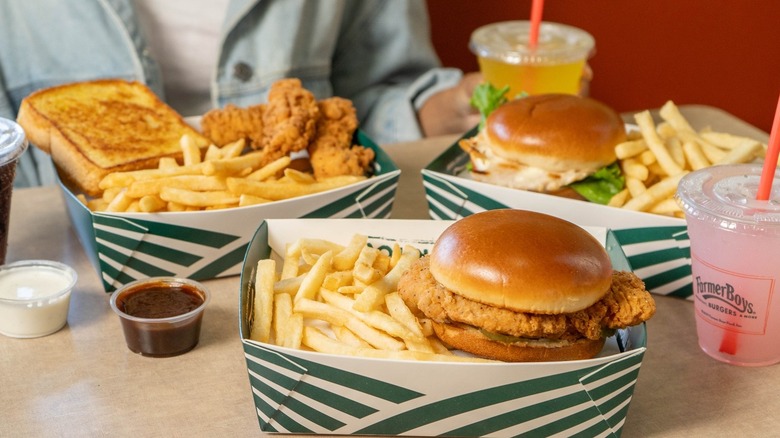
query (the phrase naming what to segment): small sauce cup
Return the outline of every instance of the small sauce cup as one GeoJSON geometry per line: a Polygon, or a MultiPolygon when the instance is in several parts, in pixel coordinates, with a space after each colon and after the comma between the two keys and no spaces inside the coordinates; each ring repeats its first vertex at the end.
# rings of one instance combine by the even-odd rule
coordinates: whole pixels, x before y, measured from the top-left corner
{"type": "Polygon", "coordinates": [[[193,349],[199,342],[203,312],[210,299],[210,293],[206,287],[200,283],[189,279],[168,277],[152,277],[126,284],[111,295],[110,302],[111,308],[119,315],[128,348],[135,353],[151,357],[168,357],[183,354],[193,349]]]}
{"type": "Polygon", "coordinates": [[[71,267],[58,262],[43,260],[26,260],[0,266],[0,333],[9,337],[24,338],[42,337],[58,331],[66,324],[72,290],[77,280],[77,273],[71,267]]]}

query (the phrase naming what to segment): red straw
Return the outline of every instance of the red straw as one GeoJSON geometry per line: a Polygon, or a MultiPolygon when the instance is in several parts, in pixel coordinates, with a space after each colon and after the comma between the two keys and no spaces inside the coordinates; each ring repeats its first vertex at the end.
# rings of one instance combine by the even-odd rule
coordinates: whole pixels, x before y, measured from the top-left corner
{"type": "MultiPolygon", "coordinates": [[[[779,97],[770,135],[767,151],[757,194],[757,200],[762,201],[768,201],[780,152],[780,99],[779,97]]],[[[732,355],[736,354],[738,337],[737,333],[727,329],[721,341],[719,351],[726,354],[732,355]]]]}
{"type": "Polygon", "coordinates": [[[735,355],[737,351],[737,333],[727,329],[726,330],[722,339],[719,348],[719,352],[731,355],[735,355]]]}
{"type": "Polygon", "coordinates": [[[780,153],[780,99],[779,97],[771,131],[766,155],[756,199],[761,201],[765,201],[769,199],[771,189],[778,160],[780,153]]]}
{"type": "Polygon", "coordinates": [[[533,0],[531,12],[531,22],[529,38],[529,44],[530,48],[535,49],[538,43],[539,28],[542,18],[542,14],[543,10],[544,0],[533,0]]]}

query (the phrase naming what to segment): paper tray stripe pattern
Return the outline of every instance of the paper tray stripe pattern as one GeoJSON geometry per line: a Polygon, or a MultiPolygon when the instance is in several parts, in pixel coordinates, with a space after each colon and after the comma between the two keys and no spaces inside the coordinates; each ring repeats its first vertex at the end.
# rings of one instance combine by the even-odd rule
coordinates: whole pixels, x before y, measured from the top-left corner
{"type": "Polygon", "coordinates": [[[426,197],[429,203],[429,211],[431,218],[442,220],[455,220],[481,211],[494,209],[509,208],[509,206],[483,194],[434,175],[423,172],[423,178],[426,197]]]}
{"type": "MultiPolygon", "coordinates": [[[[475,391],[458,392],[457,388],[448,388],[449,397],[439,398],[440,394],[425,394],[413,388],[405,388],[402,381],[391,384],[302,358],[267,349],[252,341],[244,341],[245,356],[261,429],[266,432],[388,435],[511,436],[527,433],[540,436],[586,434],[590,436],[618,434],[625,419],[645,348],[632,351],[624,357],[608,364],[548,375],[475,391]]],[[[458,387],[445,376],[441,376],[438,383],[458,387]]]]}
{"type": "Polygon", "coordinates": [[[239,208],[232,212],[221,211],[190,213],[167,213],[154,215],[156,220],[141,219],[136,215],[92,213],[71,193],[62,187],[68,210],[80,240],[102,280],[104,288],[108,293],[131,281],[152,276],[180,276],[200,280],[238,274],[251,234],[262,220],[276,215],[280,217],[389,218],[400,173],[397,169],[354,186],[319,195],[328,199],[321,204],[294,200],[278,201],[279,205],[276,210],[258,210],[254,207],[239,208]],[[212,219],[216,213],[229,214],[229,220],[212,219]]]}
{"type": "Polygon", "coordinates": [[[380,218],[385,218],[389,217],[398,183],[398,178],[388,178],[380,181],[370,186],[364,191],[353,197],[344,197],[302,216],[302,218],[361,218],[365,217],[380,218]]]}
{"type": "MultiPolygon", "coordinates": [[[[656,294],[692,299],[692,293],[690,263],[690,253],[685,225],[673,225],[638,227],[624,227],[610,227],[615,233],[620,245],[625,251],[631,268],[646,284],[647,289],[656,294]]],[[[520,208],[544,212],[583,225],[595,225],[591,223],[582,223],[574,211],[552,211],[539,208],[535,205],[519,204],[508,198],[498,200],[475,189],[471,186],[483,184],[471,181],[460,183],[457,178],[447,178],[424,169],[422,175],[431,218],[439,220],[454,220],[486,210],[505,208],[520,208]]]]}
{"type": "Polygon", "coordinates": [[[664,226],[660,227],[627,228],[612,230],[624,251],[632,269],[645,282],[647,289],[657,294],[672,296],[688,299],[692,299],[692,280],[690,264],[690,252],[686,226],[664,226]]]}

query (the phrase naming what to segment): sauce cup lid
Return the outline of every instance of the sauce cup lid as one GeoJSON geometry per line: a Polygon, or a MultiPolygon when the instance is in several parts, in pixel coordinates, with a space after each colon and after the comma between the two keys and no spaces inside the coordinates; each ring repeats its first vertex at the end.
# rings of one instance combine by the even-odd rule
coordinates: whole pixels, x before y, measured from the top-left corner
{"type": "Polygon", "coordinates": [[[0,266],[0,286],[3,290],[0,294],[0,302],[19,304],[25,304],[50,299],[57,298],[70,292],[76,284],[78,275],[74,269],[67,265],[59,262],[46,260],[23,260],[0,266]],[[14,278],[16,274],[23,273],[27,271],[37,275],[38,284],[19,284],[19,278],[14,278]],[[55,286],[45,285],[46,279],[61,282],[55,286]],[[14,288],[16,296],[9,296],[14,288]],[[6,280],[10,284],[3,284],[6,280]]]}

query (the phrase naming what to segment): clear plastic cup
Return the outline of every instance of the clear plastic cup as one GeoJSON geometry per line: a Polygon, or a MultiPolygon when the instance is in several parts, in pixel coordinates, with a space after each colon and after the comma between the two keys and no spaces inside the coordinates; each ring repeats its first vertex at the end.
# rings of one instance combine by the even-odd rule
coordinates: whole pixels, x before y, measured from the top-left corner
{"type": "Polygon", "coordinates": [[[16,163],[20,156],[24,153],[28,146],[28,142],[24,132],[20,126],[11,120],[0,118],[0,265],[4,264],[6,255],[8,240],[8,233],[10,217],[11,200],[13,189],[13,184],[15,177],[16,163]]]}
{"type": "Polygon", "coordinates": [[[203,284],[189,279],[168,277],[153,277],[126,284],[111,295],[110,306],[120,318],[126,343],[130,350],[143,356],[158,357],[168,357],[183,354],[193,349],[199,342],[203,313],[210,299],[210,292],[203,284]]]}
{"type": "Polygon", "coordinates": [[[58,331],[66,324],[72,290],[77,280],[77,273],[71,267],[58,262],[43,260],[25,260],[0,266],[0,333],[9,337],[24,338],[31,338],[45,336],[58,331]]]}
{"type": "Polygon", "coordinates": [[[770,201],[756,201],[756,195],[762,171],[761,164],[717,165],[693,172],[684,177],[678,185],[676,197],[685,214],[690,243],[695,315],[699,344],[702,350],[713,358],[730,364],[746,366],[762,366],[780,362],[780,178],[774,178],[770,201]]]}
{"type": "Polygon", "coordinates": [[[540,23],[537,46],[533,49],[529,44],[530,21],[507,21],[482,26],[473,32],[470,39],[470,49],[477,57],[483,77],[488,82],[498,88],[509,85],[510,89],[507,97],[513,98],[524,93],[532,95],[536,94],[555,93],[578,94],[581,88],[581,83],[586,61],[593,54],[596,40],[588,32],[572,26],[548,22],[540,23]]]}

